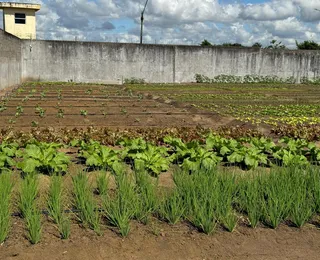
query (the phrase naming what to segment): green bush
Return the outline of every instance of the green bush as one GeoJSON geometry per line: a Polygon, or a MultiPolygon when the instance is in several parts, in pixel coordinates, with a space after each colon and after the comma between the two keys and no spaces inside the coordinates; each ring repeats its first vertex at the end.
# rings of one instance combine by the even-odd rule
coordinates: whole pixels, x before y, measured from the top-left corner
{"type": "Polygon", "coordinates": [[[124,81],[125,84],[144,84],[146,83],[144,79],[140,78],[133,77],[129,78],[126,78],[124,81]]]}
{"type": "Polygon", "coordinates": [[[296,41],[296,45],[299,50],[320,50],[320,45],[317,43],[313,41],[305,41],[301,43],[298,43],[298,41],[296,41]]]}

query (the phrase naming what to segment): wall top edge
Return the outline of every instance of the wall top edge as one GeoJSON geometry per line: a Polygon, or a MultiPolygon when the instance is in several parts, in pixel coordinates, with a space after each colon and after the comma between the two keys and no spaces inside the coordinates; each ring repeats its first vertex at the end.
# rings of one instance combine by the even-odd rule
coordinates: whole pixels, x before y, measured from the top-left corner
{"type": "Polygon", "coordinates": [[[55,45],[53,44],[87,45],[106,45],[124,47],[122,46],[137,47],[150,47],[148,48],[155,47],[166,48],[189,49],[193,49],[200,50],[198,49],[209,50],[211,49],[216,50],[223,50],[240,51],[257,52],[282,53],[311,53],[316,54],[314,53],[320,54],[320,50],[300,50],[294,49],[296,50],[284,49],[269,49],[249,47],[236,47],[214,46],[205,46],[205,47],[197,45],[182,45],[160,44],[149,44],[129,43],[103,42],[84,41],[52,40],[38,40],[22,39],[21,41],[27,44],[31,44],[33,42],[45,43],[55,45]]]}

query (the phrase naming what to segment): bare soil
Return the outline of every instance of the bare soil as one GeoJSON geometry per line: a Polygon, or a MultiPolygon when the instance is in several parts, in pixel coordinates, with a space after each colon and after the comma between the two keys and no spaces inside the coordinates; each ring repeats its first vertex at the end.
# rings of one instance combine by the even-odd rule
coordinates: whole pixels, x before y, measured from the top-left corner
{"type": "MultiPolygon", "coordinates": [[[[276,230],[271,229],[261,225],[254,229],[250,228],[245,217],[241,217],[234,232],[230,233],[218,226],[216,232],[211,235],[206,235],[200,232],[187,222],[183,222],[173,226],[154,218],[145,226],[134,221],[131,222],[131,230],[128,237],[123,238],[118,234],[116,229],[106,225],[106,221],[102,218],[102,236],[98,235],[77,223],[76,216],[72,216],[71,235],[70,240],[61,240],[55,226],[45,214],[42,219],[42,233],[41,242],[36,245],[31,245],[27,238],[27,233],[24,221],[17,216],[12,218],[12,226],[8,240],[0,246],[0,259],[31,260],[44,259],[51,260],[60,260],[115,259],[119,260],[132,259],[193,259],[197,260],[210,259],[319,259],[320,249],[320,234],[318,217],[300,229],[292,227],[288,223],[280,225],[276,230]]],[[[39,180],[41,197],[39,203],[44,209],[46,202],[46,196],[50,182],[50,176],[40,175],[39,180]]],[[[162,188],[173,188],[172,174],[160,174],[158,185],[162,188]]],[[[72,175],[76,174],[79,166],[74,165],[69,174],[64,177],[64,188],[72,187],[72,175]]],[[[21,179],[15,174],[14,198],[16,198],[21,179]]],[[[95,183],[96,172],[90,172],[88,175],[90,183],[95,183]]],[[[110,182],[110,189],[116,189],[112,176],[110,182]]],[[[17,212],[15,206],[12,211],[17,212]]]]}
{"type": "Polygon", "coordinates": [[[29,130],[33,127],[68,127],[68,128],[93,126],[98,127],[130,128],[131,127],[179,127],[183,126],[192,127],[200,126],[210,128],[215,128],[224,124],[224,118],[215,113],[203,111],[198,111],[189,107],[179,106],[171,102],[167,102],[151,96],[138,95],[117,86],[104,86],[84,85],[66,86],[62,85],[56,86],[35,86],[29,85],[15,90],[9,94],[8,99],[5,104],[7,109],[1,113],[0,122],[1,127],[5,128],[9,127],[17,130],[29,130]],[[45,111],[43,118],[36,111],[37,106],[45,111]],[[20,115],[16,115],[19,105],[24,110],[20,115]],[[63,117],[58,115],[58,111],[63,111],[63,117]],[[85,111],[87,115],[81,115],[81,110],[85,111]]]}
{"type": "Polygon", "coordinates": [[[103,235],[99,236],[74,224],[72,228],[72,235],[70,240],[64,241],[59,238],[56,230],[52,224],[46,222],[43,229],[42,243],[33,246],[25,239],[20,239],[25,232],[20,219],[15,219],[14,228],[14,233],[9,240],[0,247],[0,259],[7,260],[11,259],[24,260],[45,259],[49,260],[72,259],[84,260],[89,259],[184,259],[271,259],[319,259],[320,247],[320,232],[315,226],[309,225],[300,230],[283,225],[276,230],[260,227],[256,229],[240,226],[232,233],[221,230],[210,236],[202,234],[186,223],[172,226],[156,221],[146,226],[136,223],[132,223],[131,232],[127,238],[121,238],[116,232],[109,229],[103,230],[103,235]]]}

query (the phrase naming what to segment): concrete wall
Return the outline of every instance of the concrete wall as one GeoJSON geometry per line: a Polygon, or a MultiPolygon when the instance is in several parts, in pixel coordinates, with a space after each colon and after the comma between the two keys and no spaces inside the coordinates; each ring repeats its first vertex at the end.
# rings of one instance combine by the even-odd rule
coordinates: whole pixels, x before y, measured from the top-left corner
{"type": "Polygon", "coordinates": [[[21,41],[17,38],[7,33],[0,29],[0,89],[3,89],[21,83],[21,41]]]}
{"type": "Polygon", "coordinates": [[[133,77],[144,78],[151,82],[173,82],[175,50],[172,46],[165,47],[157,45],[148,45],[109,43],[71,42],[49,41],[23,41],[22,51],[23,51],[22,63],[23,67],[22,76],[23,79],[32,78],[33,80],[56,81],[95,82],[116,82],[124,78],[133,77]]]}
{"type": "Polygon", "coordinates": [[[252,75],[271,76],[277,76],[285,79],[293,76],[299,82],[302,76],[312,79],[320,76],[320,51],[275,50],[270,50],[251,48],[237,48],[209,47],[205,48],[197,47],[176,47],[176,81],[190,81],[195,73],[203,74],[211,78],[222,74],[238,76],[252,75]]]}
{"type": "Polygon", "coordinates": [[[299,81],[301,77],[307,77],[311,79],[320,76],[320,51],[278,51],[250,48],[231,48],[187,46],[153,45],[110,43],[75,42],[53,41],[22,41],[22,78],[47,81],[66,81],[71,80],[77,82],[112,82],[131,77],[142,78],[149,82],[192,82],[196,73],[212,77],[223,74],[240,76],[251,75],[276,76],[283,78],[294,77],[299,81]]]}
{"type": "Polygon", "coordinates": [[[0,30],[0,89],[17,84],[26,80],[115,83],[129,77],[143,78],[148,82],[162,82],[166,83],[177,82],[192,82],[196,73],[202,74],[211,78],[222,74],[238,76],[252,75],[275,76],[282,78],[293,77],[299,81],[303,76],[311,79],[320,77],[320,51],[291,51],[285,50],[277,51],[249,48],[231,48],[187,46],[153,45],[110,43],[75,42],[26,40],[21,40],[0,30]]]}

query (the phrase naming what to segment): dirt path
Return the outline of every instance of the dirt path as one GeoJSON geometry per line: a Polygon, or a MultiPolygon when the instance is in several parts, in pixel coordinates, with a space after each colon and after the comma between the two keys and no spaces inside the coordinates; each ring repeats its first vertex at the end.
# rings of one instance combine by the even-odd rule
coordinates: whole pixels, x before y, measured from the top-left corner
{"type": "MultiPolygon", "coordinates": [[[[153,260],[157,259],[193,259],[197,260],[208,259],[306,259],[319,259],[320,249],[320,232],[315,226],[307,225],[302,230],[282,225],[277,231],[261,227],[254,230],[247,227],[239,227],[232,233],[221,230],[210,236],[202,234],[185,224],[173,226],[158,222],[153,225],[144,226],[139,224],[134,224],[128,238],[123,239],[110,229],[104,230],[103,236],[98,236],[89,231],[80,228],[75,223],[72,227],[72,235],[70,240],[64,242],[58,238],[56,230],[48,224],[44,228],[44,235],[40,244],[33,246],[25,239],[21,239],[21,234],[16,234],[0,247],[0,259],[33,260],[39,259],[54,260],[83,260],[88,259],[92,260],[117,259],[149,259],[153,260]]],[[[19,219],[15,224],[20,227],[14,232],[24,232],[19,219]]]]}

